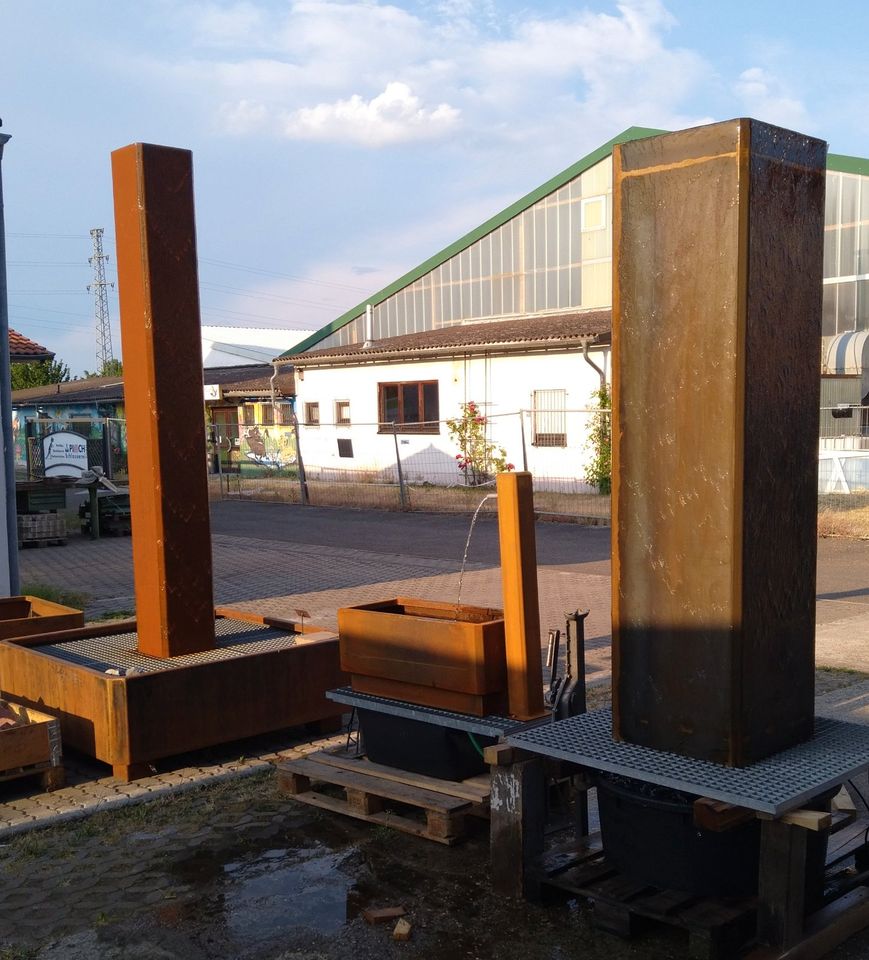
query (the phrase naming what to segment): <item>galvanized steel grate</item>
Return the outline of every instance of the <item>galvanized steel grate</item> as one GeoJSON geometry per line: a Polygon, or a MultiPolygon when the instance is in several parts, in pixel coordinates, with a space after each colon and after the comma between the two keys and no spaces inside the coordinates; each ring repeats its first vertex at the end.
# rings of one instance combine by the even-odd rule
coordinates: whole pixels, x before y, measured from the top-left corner
{"type": "Polygon", "coordinates": [[[280,629],[231,619],[215,620],[215,648],[203,652],[178,656],[168,659],[156,658],[139,653],[137,649],[138,638],[135,631],[41,646],[39,651],[59,659],[103,672],[114,670],[128,674],[146,674],[281,650],[295,645],[297,635],[280,629]]]}
{"type": "Polygon", "coordinates": [[[775,815],[795,809],[824,791],[869,768],[869,727],[820,717],[815,717],[815,733],[812,739],[745,768],[733,768],[613,740],[611,710],[599,710],[555,723],[539,725],[506,735],[508,743],[535,753],[568,761],[595,770],[618,774],[775,815]]]}
{"type": "Polygon", "coordinates": [[[481,717],[447,711],[358,692],[349,687],[345,687],[326,692],[326,697],[336,702],[355,707],[420,721],[486,736],[501,737],[509,731],[516,730],[522,727],[523,723],[508,717],[491,716],[481,717]]]}

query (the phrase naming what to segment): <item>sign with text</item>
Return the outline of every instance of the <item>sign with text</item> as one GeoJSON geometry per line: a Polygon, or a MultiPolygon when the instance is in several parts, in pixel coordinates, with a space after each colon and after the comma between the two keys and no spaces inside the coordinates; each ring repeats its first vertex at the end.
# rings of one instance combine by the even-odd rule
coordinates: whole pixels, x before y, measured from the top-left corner
{"type": "Polygon", "coordinates": [[[76,433],[65,431],[60,431],[43,437],[43,459],[45,476],[60,477],[79,477],[89,468],[87,452],[87,438],[76,433]]]}

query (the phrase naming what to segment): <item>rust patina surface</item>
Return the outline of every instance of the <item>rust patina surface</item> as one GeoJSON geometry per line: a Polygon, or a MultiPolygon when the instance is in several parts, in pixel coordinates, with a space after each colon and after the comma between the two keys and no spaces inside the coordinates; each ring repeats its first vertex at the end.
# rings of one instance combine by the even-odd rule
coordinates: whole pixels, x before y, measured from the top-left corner
{"type": "Polygon", "coordinates": [[[147,144],[134,144],[112,152],[119,289],[129,447],[129,462],[134,568],[139,651],[163,658],[210,649],[215,643],[205,443],[202,415],[203,404],[198,283],[191,152],[147,144]]]}
{"type": "Polygon", "coordinates": [[[614,150],[614,397],[613,585],[614,736],[636,743],[731,765],[747,764],[809,737],[812,732],[819,364],[826,147],[822,141],[750,120],[736,120],[622,145],[614,150]]]}

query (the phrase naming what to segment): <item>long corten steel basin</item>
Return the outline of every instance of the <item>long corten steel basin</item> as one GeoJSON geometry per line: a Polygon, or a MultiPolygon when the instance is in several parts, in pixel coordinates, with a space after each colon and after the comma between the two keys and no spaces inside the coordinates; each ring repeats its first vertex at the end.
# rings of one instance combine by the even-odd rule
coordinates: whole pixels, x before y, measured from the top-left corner
{"type": "MultiPolygon", "coordinates": [[[[136,633],[135,620],[0,642],[0,688],[5,696],[59,717],[64,743],[111,765],[116,778],[126,780],[148,775],[150,765],[164,757],[313,722],[332,729],[340,719],[340,707],[325,698],[325,691],[347,682],[340,669],[337,637],[331,631],[219,608],[217,620],[237,621],[240,626],[261,625],[264,631],[285,631],[286,639],[272,637],[257,643],[254,653],[244,650],[247,640],[227,644],[220,650],[160,661],[145,657],[144,669],[107,670],[93,664],[88,648],[100,659],[100,645],[136,633]]],[[[137,658],[135,643],[129,643],[128,657],[137,658]]]]}
{"type": "Polygon", "coordinates": [[[84,616],[81,610],[29,595],[0,598],[0,640],[66,630],[84,626],[84,616]]]}

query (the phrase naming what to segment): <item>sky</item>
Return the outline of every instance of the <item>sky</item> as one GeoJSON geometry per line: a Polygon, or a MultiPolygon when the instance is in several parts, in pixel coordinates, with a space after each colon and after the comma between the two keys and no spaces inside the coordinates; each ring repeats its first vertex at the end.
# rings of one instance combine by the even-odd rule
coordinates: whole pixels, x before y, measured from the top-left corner
{"type": "MultiPolygon", "coordinates": [[[[76,376],[97,368],[89,230],[103,226],[108,280],[115,276],[110,152],[137,140],[193,150],[202,323],[304,329],[322,326],[629,126],[674,129],[746,115],[824,138],[832,152],[869,157],[869,60],[865,56],[869,3],[833,1],[822,8],[794,3],[686,0],[524,4],[505,0],[406,0],[396,2],[316,0],[227,2],[64,0],[0,0],[0,132],[11,135],[2,163],[11,326],[55,351],[76,376]]],[[[117,290],[108,295],[115,357],[121,355],[117,290]]]]}

